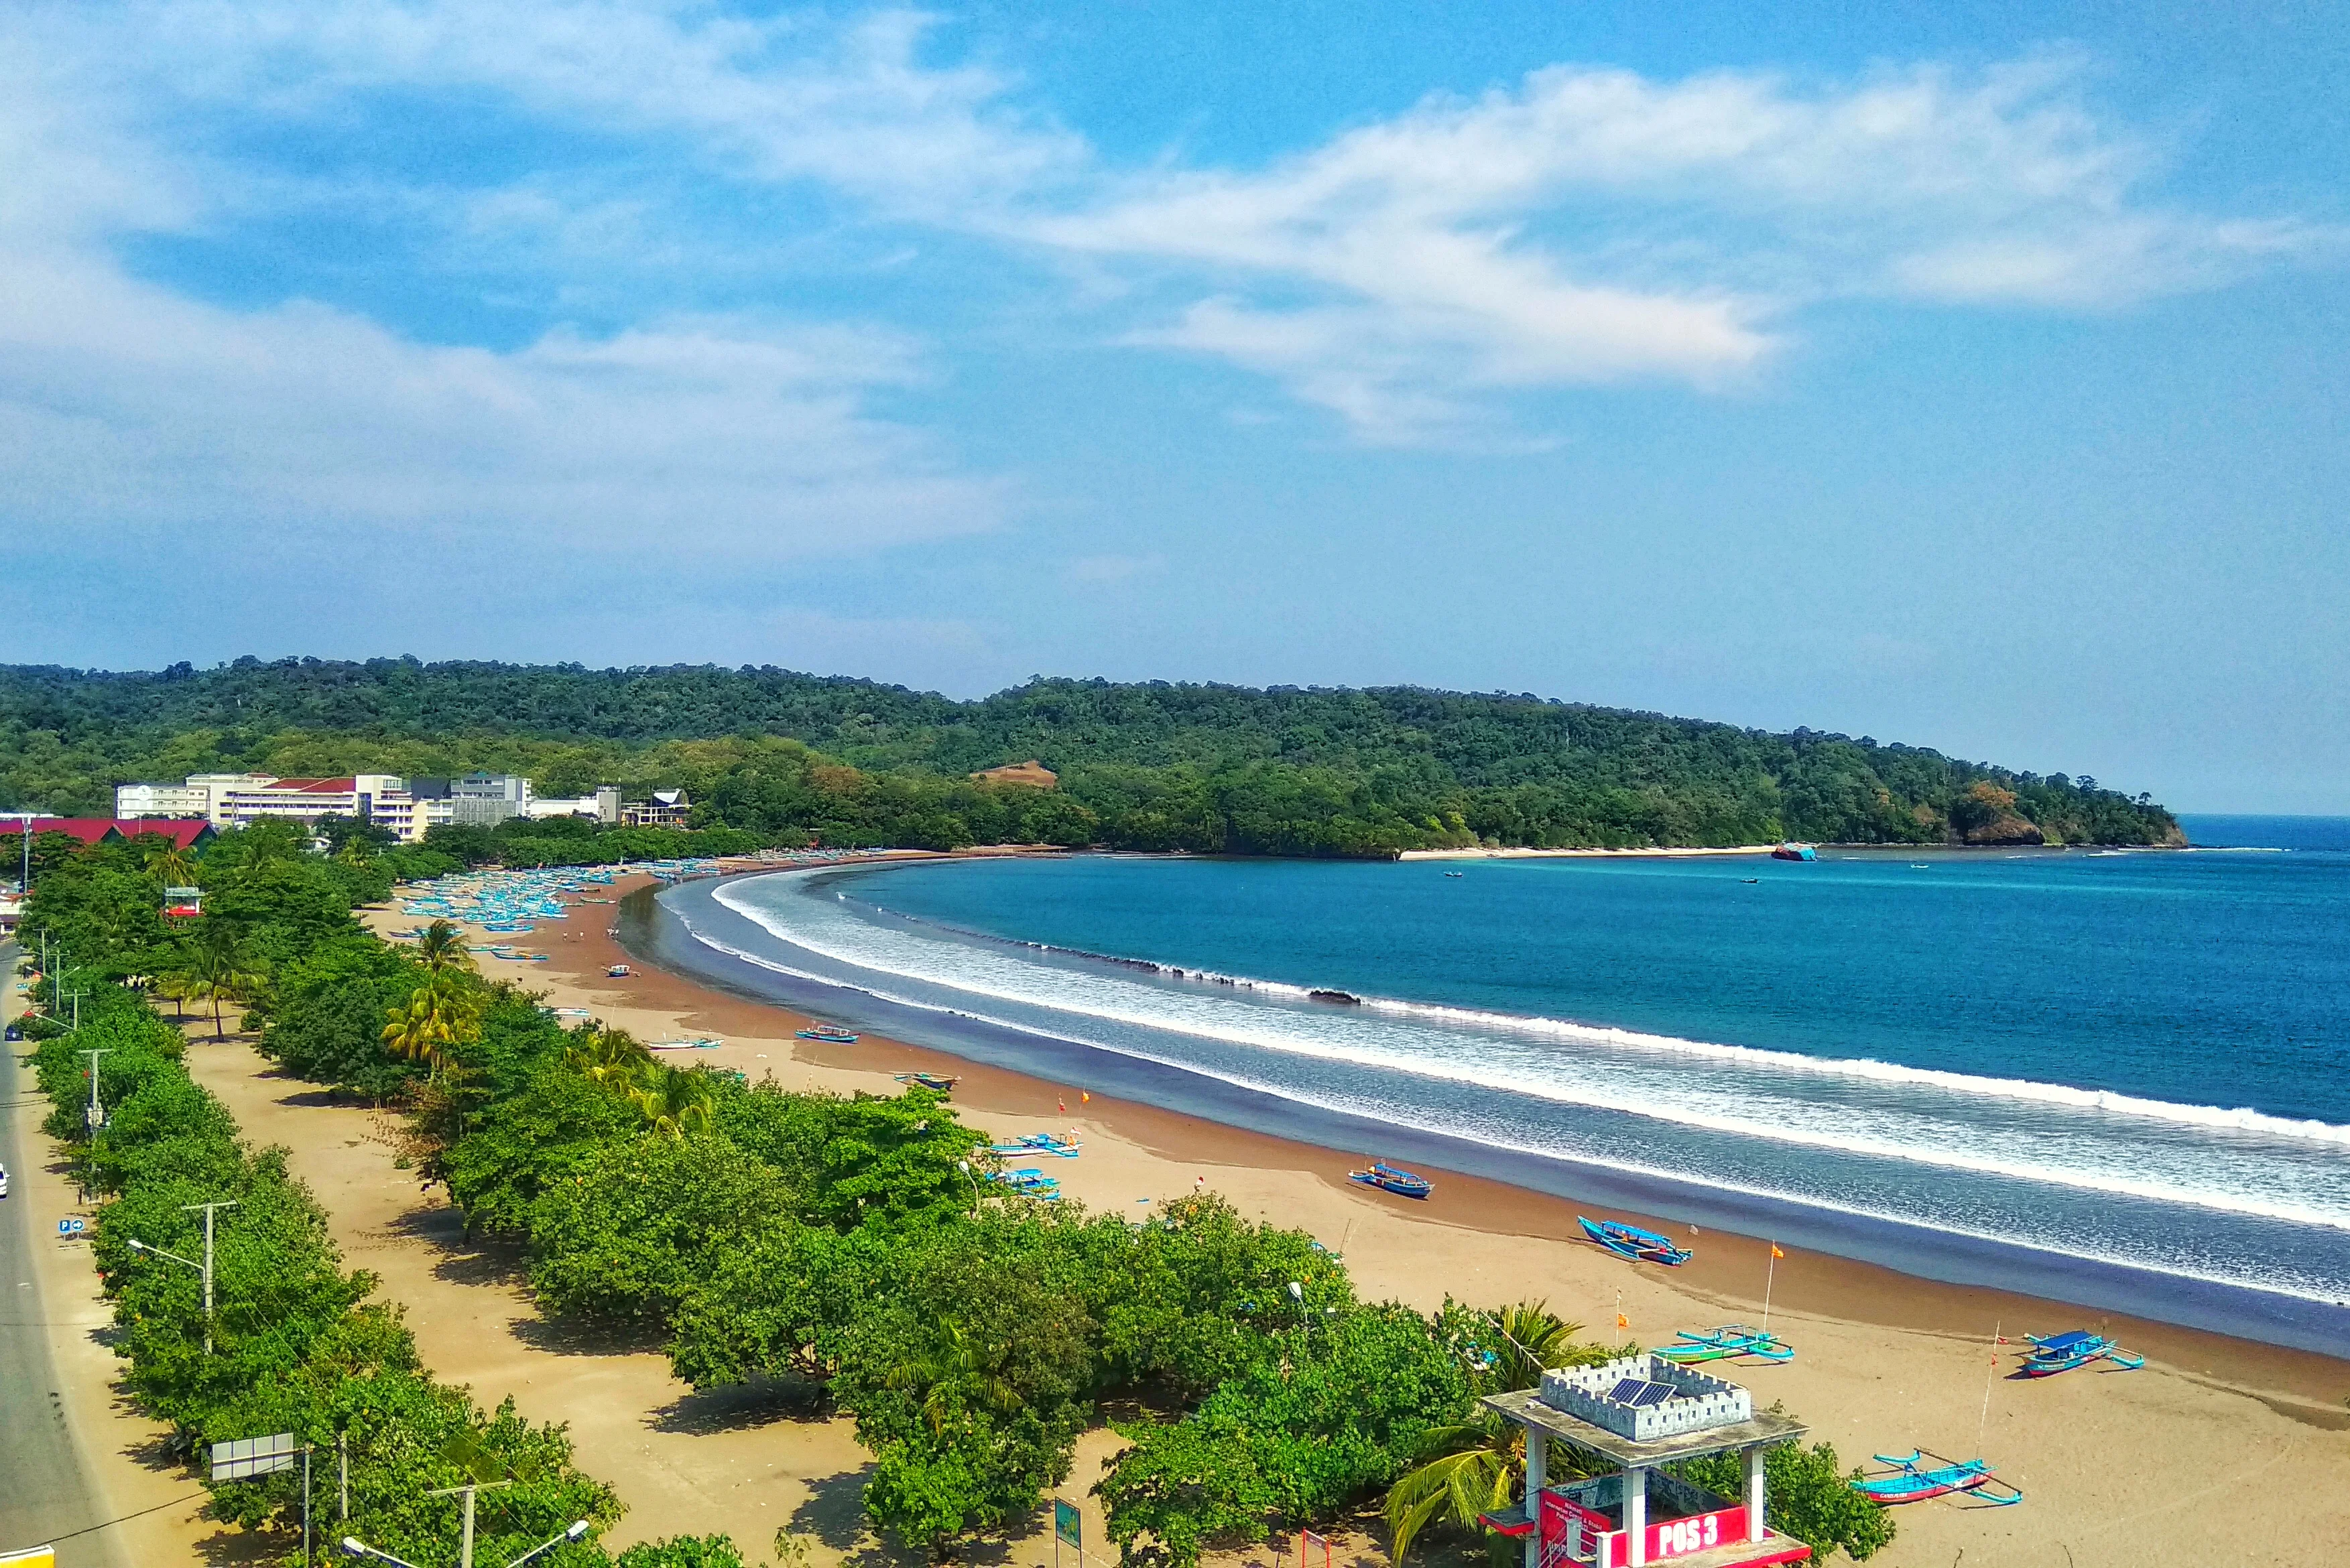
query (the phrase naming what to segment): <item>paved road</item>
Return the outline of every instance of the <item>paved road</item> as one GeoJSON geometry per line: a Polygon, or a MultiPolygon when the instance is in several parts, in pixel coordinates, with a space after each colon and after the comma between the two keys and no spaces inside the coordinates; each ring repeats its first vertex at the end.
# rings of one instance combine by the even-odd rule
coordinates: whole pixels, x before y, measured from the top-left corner
{"type": "MultiPolygon", "coordinates": [[[[68,1429],[59,1381],[55,1375],[35,1261],[35,1248],[54,1245],[54,1217],[33,1213],[26,1174],[40,1151],[17,1137],[16,1101],[35,1092],[31,1071],[18,1064],[19,1044],[0,1052],[0,1160],[10,1173],[13,1196],[0,1202],[0,1552],[57,1542],[58,1568],[118,1568],[110,1532],[82,1533],[106,1519],[102,1501],[81,1465],[68,1429]]],[[[14,1018],[23,1007],[15,985],[18,950],[12,941],[0,947],[0,1016],[14,1018]]]]}

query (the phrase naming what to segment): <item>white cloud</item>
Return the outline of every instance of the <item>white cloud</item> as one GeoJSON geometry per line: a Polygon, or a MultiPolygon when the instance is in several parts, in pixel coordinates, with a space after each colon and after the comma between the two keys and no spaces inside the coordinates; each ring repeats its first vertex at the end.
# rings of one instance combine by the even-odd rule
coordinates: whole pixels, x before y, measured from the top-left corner
{"type": "Polygon", "coordinates": [[[2085,108],[2077,62],[2048,57],[1965,77],[1931,66],[1808,87],[1774,75],[1722,71],[1666,83],[1620,70],[1553,66],[1471,100],[1442,96],[1257,171],[1159,171],[1127,181],[1104,201],[1035,219],[1027,233],[1046,245],[1152,269],[1170,289],[1204,273],[1214,289],[1131,339],[1208,352],[1278,379],[1373,441],[1453,439],[1490,425],[1492,391],[1662,377],[1708,388],[1736,381],[1773,352],[1802,306],[1841,296],[2101,308],[2229,281],[2252,266],[2339,241],[2309,224],[2216,219],[2143,206],[2132,195],[2156,167],[2150,151],[2085,108]]]}

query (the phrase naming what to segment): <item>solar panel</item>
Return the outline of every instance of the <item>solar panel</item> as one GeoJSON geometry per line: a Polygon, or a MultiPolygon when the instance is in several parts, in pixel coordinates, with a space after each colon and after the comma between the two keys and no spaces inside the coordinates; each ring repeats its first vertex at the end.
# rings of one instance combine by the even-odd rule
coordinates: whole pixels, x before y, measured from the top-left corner
{"type": "Polygon", "coordinates": [[[1626,1378],[1616,1384],[1607,1396],[1611,1402],[1636,1408],[1661,1404],[1675,1397],[1678,1391],[1673,1386],[1638,1378],[1626,1378]]]}

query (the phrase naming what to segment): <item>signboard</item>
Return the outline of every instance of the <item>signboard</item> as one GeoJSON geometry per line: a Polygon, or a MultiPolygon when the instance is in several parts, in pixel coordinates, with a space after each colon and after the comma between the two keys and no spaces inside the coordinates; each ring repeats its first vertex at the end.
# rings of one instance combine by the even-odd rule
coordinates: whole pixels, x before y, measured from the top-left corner
{"type": "MultiPolygon", "coordinates": [[[[79,1218],[68,1218],[58,1220],[57,1228],[59,1236],[68,1238],[84,1234],[86,1228],[86,1220],[79,1218]]],[[[5,1564],[8,1559],[0,1558],[0,1564],[5,1564]]]]}
{"type": "Polygon", "coordinates": [[[201,889],[193,887],[172,887],[164,888],[164,913],[167,917],[182,918],[194,917],[201,914],[201,889]]]}
{"type": "Polygon", "coordinates": [[[1081,1536],[1081,1515],[1078,1508],[1071,1503],[1055,1500],[1054,1506],[1055,1541],[1082,1552],[1081,1536]]]}
{"type": "MultiPolygon", "coordinates": [[[[1647,1527],[1645,1562],[1653,1563],[1709,1550],[1721,1544],[1742,1542],[1747,1539],[1747,1511],[1743,1505],[1714,1512],[1650,1524],[1647,1527]]],[[[1616,1537],[1616,1561],[1625,1561],[1624,1534],[1618,1532],[1616,1537]]]]}
{"type": "Polygon", "coordinates": [[[215,1442],[210,1449],[211,1479],[215,1481],[249,1479],[256,1476],[294,1469],[299,1449],[295,1434],[287,1433],[251,1438],[215,1442]]]}
{"type": "Polygon", "coordinates": [[[1594,1559],[1601,1539],[1614,1532],[1614,1521],[1606,1514],[1586,1507],[1557,1491],[1544,1488],[1540,1498],[1541,1559],[1545,1563],[1594,1559]]]}

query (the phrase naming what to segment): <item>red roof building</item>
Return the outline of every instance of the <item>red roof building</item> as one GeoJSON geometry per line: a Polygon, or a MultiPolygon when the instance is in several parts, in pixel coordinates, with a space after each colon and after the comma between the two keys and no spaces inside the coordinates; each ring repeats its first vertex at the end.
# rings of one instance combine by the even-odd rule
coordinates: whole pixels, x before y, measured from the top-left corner
{"type": "Polygon", "coordinates": [[[35,817],[31,823],[33,834],[63,833],[87,845],[151,836],[163,837],[182,850],[193,850],[210,842],[217,834],[210,823],[185,819],[147,819],[35,817]]]}

